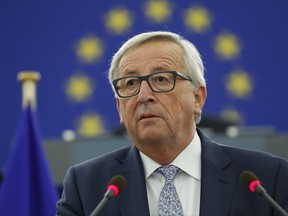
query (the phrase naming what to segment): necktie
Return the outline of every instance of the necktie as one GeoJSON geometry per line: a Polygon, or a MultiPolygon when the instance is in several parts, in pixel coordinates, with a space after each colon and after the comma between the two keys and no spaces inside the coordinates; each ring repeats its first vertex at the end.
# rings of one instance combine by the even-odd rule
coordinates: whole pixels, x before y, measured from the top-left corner
{"type": "Polygon", "coordinates": [[[167,166],[163,166],[157,169],[156,171],[163,175],[165,178],[165,184],[161,192],[159,197],[158,208],[158,216],[183,216],[183,211],[174,183],[174,179],[176,175],[180,170],[181,169],[173,165],[169,165],[167,166]]]}

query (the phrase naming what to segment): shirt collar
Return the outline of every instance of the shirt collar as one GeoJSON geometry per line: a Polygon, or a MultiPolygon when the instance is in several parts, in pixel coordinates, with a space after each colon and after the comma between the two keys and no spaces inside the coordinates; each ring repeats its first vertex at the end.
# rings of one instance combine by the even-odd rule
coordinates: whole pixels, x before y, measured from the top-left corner
{"type": "MultiPolygon", "coordinates": [[[[197,131],[195,131],[195,134],[193,139],[189,145],[177,156],[171,164],[172,164],[178,167],[183,171],[195,178],[199,180],[201,180],[201,142],[199,137],[197,131]]],[[[156,162],[146,155],[140,151],[140,155],[143,163],[145,175],[145,179],[149,178],[149,177],[155,170],[161,166],[161,165],[156,162]]]]}

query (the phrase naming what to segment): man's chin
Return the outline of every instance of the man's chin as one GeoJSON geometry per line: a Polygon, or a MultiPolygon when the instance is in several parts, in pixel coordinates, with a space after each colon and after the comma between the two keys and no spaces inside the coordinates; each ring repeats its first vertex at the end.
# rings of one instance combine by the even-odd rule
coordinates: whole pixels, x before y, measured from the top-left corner
{"type": "Polygon", "coordinates": [[[141,128],[138,132],[138,137],[144,142],[158,142],[162,139],[164,138],[165,134],[162,133],[164,132],[158,129],[160,128],[154,128],[150,127],[149,129],[146,128],[141,130],[141,128]]]}

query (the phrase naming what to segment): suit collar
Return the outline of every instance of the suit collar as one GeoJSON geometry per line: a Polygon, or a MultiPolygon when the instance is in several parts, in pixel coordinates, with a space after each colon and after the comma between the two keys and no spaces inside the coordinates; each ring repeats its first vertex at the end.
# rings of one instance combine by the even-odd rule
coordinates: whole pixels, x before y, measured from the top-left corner
{"type": "Polygon", "coordinates": [[[223,150],[220,144],[217,143],[213,141],[208,137],[201,131],[198,128],[197,130],[198,134],[201,140],[202,152],[202,161],[206,161],[212,163],[210,164],[214,164],[214,166],[220,169],[224,169],[229,166],[232,162],[230,158],[223,150]]]}
{"type": "Polygon", "coordinates": [[[231,171],[231,164],[232,162],[228,155],[224,152],[222,146],[214,142],[207,137],[199,130],[198,131],[202,145],[202,152],[201,185],[200,213],[200,215],[204,216],[209,215],[228,215],[229,209],[231,203],[237,177],[237,174],[231,171]]]}
{"type": "Polygon", "coordinates": [[[143,165],[140,157],[139,152],[136,147],[132,146],[130,150],[128,151],[126,155],[121,155],[116,158],[119,162],[118,166],[112,168],[113,172],[117,174],[123,175],[126,179],[127,183],[126,187],[116,200],[120,209],[121,215],[130,216],[138,215],[141,216],[145,216],[149,215],[149,209],[146,189],[146,185],[143,165]]]}
{"type": "MultiPolygon", "coordinates": [[[[232,199],[234,189],[237,178],[237,174],[231,171],[231,160],[220,145],[214,142],[204,135],[201,131],[197,129],[198,134],[201,140],[202,150],[202,154],[201,159],[202,163],[201,168],[201,187],[200,210],[200,216],[213,215],[228,215],[229,209],[232,199]]],[[[123,215],[132,216],[136,215],[143,216],[149,215],[149,210],[143,165],[138,150],[133,145],[128,152],[117,157],[119,164],[111,169],[115,175],[119,174],[125,176],[127,183],[126,189],[116,198],[122,216],[123,215]]]]}

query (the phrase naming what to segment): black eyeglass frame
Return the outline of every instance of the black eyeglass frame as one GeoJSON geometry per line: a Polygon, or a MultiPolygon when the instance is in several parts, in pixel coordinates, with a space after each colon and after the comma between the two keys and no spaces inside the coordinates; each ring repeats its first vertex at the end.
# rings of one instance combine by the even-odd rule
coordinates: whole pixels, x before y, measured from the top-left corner
{"type": "Polygon", "coordinates": [[[175,87],[176,83],[176,78],[177,76],[185,80],[192,81],[192,79],[188,76],[181,73],[177,71],[161,71],[153,73],[143,76],[128,76],[119,78],[112,81],[114,88],[117,94],[120,98],[127,98],[135,96],[138,94],[139,94],[142,81],[146,80],[150,88],[153,92],[162,93],[168,92],[172,91],[175,87]],[[154,90],[150,84],[149,79],[149,77],[155,75],[155,74],[159,74],[161,73],[168,73],[172,74],[174,79],[174,83],[173,87],[169,90],[164,91],[160,91],[154,90]],[[123,79],[127,79],[128,78],[135,78],[139,79],[140,83],[138,91],[131,95],[127,96],[121,96],[118,91],[117,84],[118,81],[123,79]]]}

